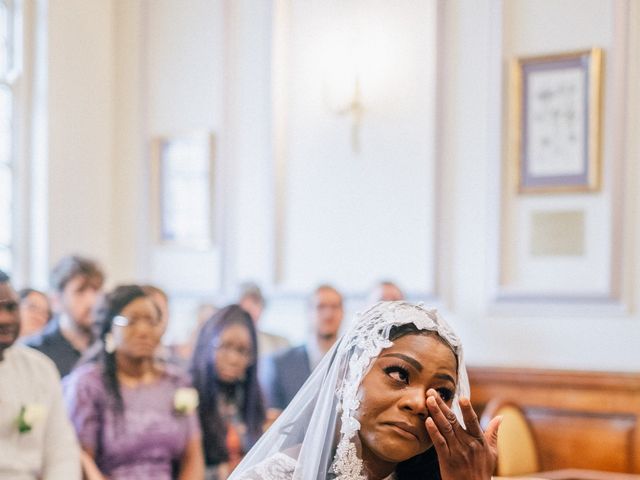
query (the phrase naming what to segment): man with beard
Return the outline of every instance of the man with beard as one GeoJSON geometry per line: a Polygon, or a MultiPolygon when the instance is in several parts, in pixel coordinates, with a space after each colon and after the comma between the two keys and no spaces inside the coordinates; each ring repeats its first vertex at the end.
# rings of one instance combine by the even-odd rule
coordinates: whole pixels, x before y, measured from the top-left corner
{"type": "Polygon", "coordinates": [[[269,416],[275,415],[275,410],[282,410],[287,406],[321,360],[324,355],[336,342],[343,317],[343,302],[342,295],[333,287],[329,285],[321,285],[315,290],[310,299],[311,326],[312,330],[310,337],[304,345],[288,349],[265,359],[259,370],[268,406],[271,410],[269,416]]]}
{"type": "Polygon", "coordinates": [[[104,275],[97,263],[89,259],[77,256],[68,256],[59,261],[52,271],[51,278],[55,315],[42,332],[32,337],[25,339],[25,344],[40,351],[52,359],[62,378],[69,373],[93,340],[93,308],[100,294],[104,280],[104,275]]]}
{"type": "Polygon", "coordinates": [[[21,345],[14,345],[19,333],[20,324],[17,294],[10,285],[8,276],[0,271],[0,453],[0,480],[81,480],[79,449],[75,435],[63,406],[61,386],[55,366],[48,358],[40,353],[21,345]]]}

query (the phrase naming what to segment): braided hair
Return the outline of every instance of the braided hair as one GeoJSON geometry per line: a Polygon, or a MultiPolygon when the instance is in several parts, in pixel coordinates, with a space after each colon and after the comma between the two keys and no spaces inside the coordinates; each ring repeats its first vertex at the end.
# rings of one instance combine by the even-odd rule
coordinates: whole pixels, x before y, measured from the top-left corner
{"type": "Polygon", "coordinates": [[[134,301],[140,298],[145,298],[149,296],[139,285],[124,285],[117,287],[111,292],[106,295],[97,310],[96,315],[96,325],[98,329],[98,336],[102,343],[102,350],[99,355],[97,361],[103,368],[103,380],[108,393],[111,395],[114,402],[114,409],[116,413],[123,413],[124,407],[120,386],[117,375],[117,368],[115,352],[111,351],[107,348],[107,336],[111,333],[114,317],[120,314],[125,307],[134,301]]]}

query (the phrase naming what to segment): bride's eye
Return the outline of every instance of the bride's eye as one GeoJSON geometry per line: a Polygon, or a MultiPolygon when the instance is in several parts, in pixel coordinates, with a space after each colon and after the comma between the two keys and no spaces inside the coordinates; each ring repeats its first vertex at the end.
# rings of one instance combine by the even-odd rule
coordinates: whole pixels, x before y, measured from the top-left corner
{"type": "Polygon", "coordinates": [[[446,403],[453,399],[454,393],[453,391],[447,388],[439,388],[437,391],[443,401],[446,403]]]}
{"type": "Polygon", "coordinates": [[[397,381],[403,383],[408,384],[409,380],[409,375],[408,371],[404,368],[400,366],[389,366],[384,369],[384,371],[388,376],[397,381]]]}

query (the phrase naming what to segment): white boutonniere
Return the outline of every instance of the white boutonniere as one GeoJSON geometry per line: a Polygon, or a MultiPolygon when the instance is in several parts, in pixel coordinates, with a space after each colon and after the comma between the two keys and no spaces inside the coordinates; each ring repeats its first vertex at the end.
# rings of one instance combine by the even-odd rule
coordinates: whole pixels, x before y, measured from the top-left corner
{"type": "Polygon", "coordinates": [[[175,412],[181,415],[187,415],[193,413],[199,405],[199,399],[197,389],[183,387],[176,390],[174,397],[174,408],[175,412]]]}
{"type": "Polygon", "coordinates": [[[28,404],[21,407],[17,420],[17,426],[20,433],[26,433],[32,430],[34,426],[44,420],[46,416],[46,406],[42,404],[28,404]]]}

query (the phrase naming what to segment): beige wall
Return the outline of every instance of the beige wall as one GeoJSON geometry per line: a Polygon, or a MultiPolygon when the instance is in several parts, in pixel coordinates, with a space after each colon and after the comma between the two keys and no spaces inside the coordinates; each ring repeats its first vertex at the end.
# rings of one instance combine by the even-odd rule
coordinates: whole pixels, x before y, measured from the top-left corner
{"type": "Polygon", "coordinates": [[[470,361],[477,364],[591,369],[632,370],[640,367],[634,348],[640,333],[640,320],[635,309],[640,258],[631,248],[637,235],[637,171],[638,139],[614,134],[637,125],[637,113],[618,109],[623,84],[629,98],[638,98],[637,42],[621,43],[623,26],[636,41],[640,25],[638,6],[622,1],[564,2],[473,0],[393,3],[372,1],[366,11],[356,2],[340,7],[360,22],[360,35],[368,39],[367,22],[377,23],[383,38],[371,37],[385,75],[363,78],[364,112],[360,155],[350,151],[348,119],[330,115],[322,101],[322,73],[314,62],[313,42],[341,23],[331,21],[329,2],[314,2],[307,10],[294,0],[269,2],[211,0],[82,2],[50,1],[49,30],[50,262],[65,253],[78,250],[96,256],[107,264],[112,283],[133,279],[156,281],[174,294],[174,337],[184,336],[198,301],[208,298],[230,299],[236,282],[253,277],[262,283],[272,299],[265,320],[267,327],[301,340],[306,332],[303,293],[316,282],[333,281],[349,293],[349,314],[362,305],[366,287],[378,276],[396,277],[416,300],[427,299],[445,312],[463,336],[470,361]],[[501,241],[518,227],[503,223],[502,166],[503,162],[505,67],[510,56],[602,45],[608,59],[619,59],[607,65],[605,188],[600,194],[571,198],[604,228],[586,232],[606,261],[601,266],[622,294],[599,304],[587,296],[572,303],[535,299],[526,303],[500,301],[501,241]],[[205,128],[216,136],[216,244],[202,251],[156,244],[151,221],[149,143],[154,137],[205,128]],[[624,175],[624,194],[614,199],[616,171],[636,173],[624,175]],[[622,230],[615,228],[617,210],[623,211],[622,230]],[[437,38],[428,32],[437,23],[437,38]],[[571,28],[559,18],[571,17],[571,28]]]}
{"type": "Polygon", "coordinates": [[[50,262],[70,252],[79,252],[93,255],[106,264],[111,264],[116,257],[111,244],[111,218],[113,191],[114,121],[114,66],[113,3],[77,0],[54,0],[48,4],[48,75],[47,79],[48,101],[48,153],[49,170],[47,206],[49,214],[49,255],[50,262]]]}
{"type": "Polygon", "coordinates": [[[631,35],[637,35],[638,15],[634,2],[558,2],[518,1],[446,2],[448,59],[445,75],[451,87],[447,91],[445,157],[454,159],[450,177],[455,224],[449,306],[455,323],[463,333],[469,357],[474,364],[610,370],[635,370],[640,365],[634,360],[635,340],[640,332],[640,324],[634,306],[637,302],[637,261],[633,252],[635,218],[621,217],[621,211],[637,210],[636,201],[627,196],[636,187],[629,177],[621,174],[637,162],[637,137],[617,137],[626,130],[628,98],[637,96],[637,44],[625,42],[624,31],[628,27],[631,35]],[[601,46],[606,54],[604,131],[604,186],[600,192],[580,195],[502,196],[506,135],[503,122],[506,111],[507,66],[513,55],[531,55],[587,48],[601,46]],[[568,204],[588,215],[585,238],[589,255],[605,258],[591,263],[593,271],[573,283],[565,282],[560,295],[551,295],[543,288],[565,274],[567,258],[555,259],[551,270],[522,270],[521,275],[533,275],[520,298],[509,297],[508,292],[500,283],[500,269],[519,259],[504,257],[504,248],[519,249],[527,239],[521,226],[505,223],[500,213],[511,207],[514,219],[526,215],[531,204],[542,211],[568,204]]]}

